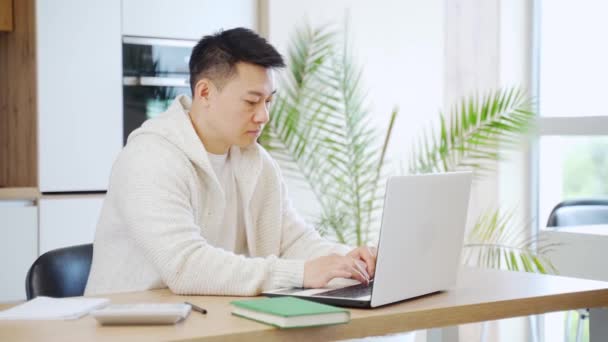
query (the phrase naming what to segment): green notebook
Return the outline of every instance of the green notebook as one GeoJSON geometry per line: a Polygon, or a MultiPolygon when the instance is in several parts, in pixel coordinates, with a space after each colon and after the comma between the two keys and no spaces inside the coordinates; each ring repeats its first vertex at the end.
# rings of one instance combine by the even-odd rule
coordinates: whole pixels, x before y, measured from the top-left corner
{"type": "Polygon", "coordinates": [[[275,326],[282,328],[290,328],[316,326],[346,323],[350,320],[350,312],[344,309],[301,299],[292,297],[276,297],[274,298],[265,298],[248,300],[236,301],[231,302],[234,306],[232,314],[275,326]]]}

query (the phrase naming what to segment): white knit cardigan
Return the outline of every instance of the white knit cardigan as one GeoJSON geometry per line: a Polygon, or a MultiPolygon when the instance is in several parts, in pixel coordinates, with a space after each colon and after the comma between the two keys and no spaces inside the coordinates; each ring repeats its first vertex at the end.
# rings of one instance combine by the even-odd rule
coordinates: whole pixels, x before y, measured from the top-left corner
{"type": "Polygon", "coordinates": [[[305,224],[291,207],[279,168],[265,150],[257,144],[244,148],[232,147],[230,153],[235,166],[235,177],[242,197],[248,246],[250,258],[210,245],[205,237],[219,229],[225,205],[225,197],[208,159],[207,154],[188,117],[190,98],[180,95],[165,113],[148,121],[130,135],[126,146],[117,158],[113,167],[108,190],[96,231],[92,265],[85,293],[89,295],[117,292],[137,291],[168,287],[173,293],[203,295],[258,295],[262,290],[303,285],[304,260],[332,253],[344,254],[350,249],[346,246],[332,243],[320,237],[314,228],[305,224]]]}

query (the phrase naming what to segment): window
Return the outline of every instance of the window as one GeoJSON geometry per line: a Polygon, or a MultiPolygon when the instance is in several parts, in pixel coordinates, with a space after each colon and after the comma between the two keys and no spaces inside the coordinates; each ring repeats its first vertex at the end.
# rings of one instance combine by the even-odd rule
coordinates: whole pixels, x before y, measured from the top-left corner
{"type": "Polygon", "coordinates": [[[539,226],[544,227],[551,209],[562,200],[585,197],[608,196],[608,44],[606,38],[608,23],[604,17],[608,10],[608,2],[588,0],[574,2],[563,0],[539,1],[535,17],[536,36],[534,49],[536,54],[534,71],[536,79],[536,92],[538,99],[540,120],[539,141],[537,145],[535,174],[536,194],[538,201],[537,214],[539,226]]]}
{"type": "Polygon", "coordinates": [[[538,181],[540,221],[540,226],[544,225],[553,207],[562,200],[583,197],[608,196],[608,136],[541,136],[539,146],[539,174],[538,181]]]}

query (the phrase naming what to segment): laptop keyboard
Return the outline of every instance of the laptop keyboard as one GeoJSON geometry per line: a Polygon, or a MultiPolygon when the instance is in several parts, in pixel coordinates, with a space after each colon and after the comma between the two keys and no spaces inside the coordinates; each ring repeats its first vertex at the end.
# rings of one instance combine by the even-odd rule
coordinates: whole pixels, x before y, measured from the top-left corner
{"type": "Polygon", "coordinates": [[[370,284],[363,284],[363,283],[342,288],[319,293],[315,294],[315,296],[326,296],[348,298],[356,298],[364,296],[368,296],[372,294],[373,282],[368,283],[370,284]]]}

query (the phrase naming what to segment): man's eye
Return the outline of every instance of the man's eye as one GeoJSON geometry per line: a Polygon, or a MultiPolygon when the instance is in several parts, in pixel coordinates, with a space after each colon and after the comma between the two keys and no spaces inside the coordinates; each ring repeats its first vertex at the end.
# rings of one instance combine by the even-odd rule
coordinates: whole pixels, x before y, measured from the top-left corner
{"type": "Polygon", "coordinates": [[[255,101],[245,100],[245,102],[251,105],[254,105],[258,102],[256,101],[255,101]]]}

